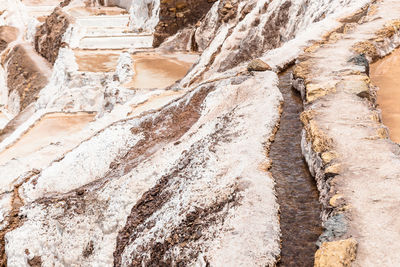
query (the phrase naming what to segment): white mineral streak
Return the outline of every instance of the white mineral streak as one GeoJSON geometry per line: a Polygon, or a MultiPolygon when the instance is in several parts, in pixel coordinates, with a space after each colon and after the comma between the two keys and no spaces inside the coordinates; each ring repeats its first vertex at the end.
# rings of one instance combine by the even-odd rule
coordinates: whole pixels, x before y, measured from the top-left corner
{"type": "Polygon", "coordinates": [[[11,209],[11,204],[12,194],[10,193],[3,193],[0,197],[0,232],[6,225],[6,221],[4,220],[8,214],[11,209]]]}
{"type": "Polygon", "coordinates": [[[87,184],[97,178],[101,178],[109,169],[110,163],[117,158],[122,156],[143,137],[132,135],[130,131],[132,124],[128,123],[121,125],[118,124],[111,126],[94,136],[88,141],[82,143],[76,148],[65,156],[61,161],[55,162],[49,167],[45,169],[37,179],[37,184],[32,184],[28,183],[24,184],[24,189],[27,201],[32,201],[39,197],[53,192],[58,193],[64,193],[83,185],[87,184]]]}
{"type": "Polygon", "coordinates": [[[3,19],[4,17],[4,25],[13,26],[20,29],[24,29],[29,23],[29,16],[27,12],[27,10],[25,6],[21,1],[9,0],[1,0],[1,5],[0,10],[6,10],[3,19]]]}
{"type": "Polygon", "coordinates": [[[133,68],[133,62],[131,54],[127,52],[125,52],[120,55],[116,69],[115,74],[118,78],[120,82],[121,83],[125,83],[129,81],[133,75],[135,75],[133,68]]]}
{"type": "Polygon", "coordinates": [[[30,18],[30,20],[28,22],[26,31],[25,36],[25,40],[30,43],[32,44],[34,43],[34,39],[36,32],[38,26],[39,28],[40,22],[35,18],[30,18]]]}
{"type": "MultiPolygon", "coordinates": [[[[349,0],[345,1],[313,1],[309,4],[307,4],[306,14],[303,19],[295,16],[290,16],[290,22],[285,35],[290,37],[290,33],[295,33],[297,30],[297,37],[286,42],[280,47],[266,52],[261,58],[267,61],[272,67],[281,68],[296,59],[303,51],[303,49],[309,45],[311,41],[319,40],[324,34],[333,30],[339,26],[338,18],[344,17],[358,10],[370,2],[369,0],[364,0],[352,1],[349,0]],[[314,23],[309,23],[319,16],[321,16],[326,9],[327,9],[324,19],[314,23]]],[[[296,3],[291,9],[291,14],[295,13],[302,9],[305,5],[304,1],[292,1],[296,3]]]]}
{"type": "Polygon", "coordinates": [[[160,0],[143,0],[139,1],[132,1],[131,5],[129,9],[130,19],[129,21],[130,29],[136,32],[150,32],[150,33],[154,32],[154,27],[158,24],[159,20],[160,4],[160,0]]]}
{"type": "MultiPolygon", "coordinates": [[[[207,258],[216,264],[223,260],[244,263],[249,261],[270,264],[279,250],[279,228],[277,220],[277,207],[274,197],[272,179],[258,167],[265,161],[263,143],[272,131],[278,118],[279,103],[282,99],[277,86],[277,76],[271,72],[257,75],[256,79],[249,79],[238,85],[232,85],[228,80],[217,83],[217,89],[207,97],[199,121],[181,139],[181,145],[168,144],[159,147],[154,155],[127,174],[117,179],[113,179],[101,190],[96,193],[96,200],[84,214],[77,214],[70,218],[61,217],[64,203],[60,202],[50,206],[34,204],[23,212],[28,218],[27,222],[21,227],[7,235],[8,246],[7,251],[10,266],[25,266],[25,253],[23,247],[29,247],[30,252],[41,257],[44,262],[51,264],[62,264],[94,266],[111,265],[113,252],[118,231],[124,224],[131,206],[143,193],[153,186],[163,174],[168,174],[182,155],[182,151],[189,151],[193,145],[198,148],[189,171],[197,178],[180,184],[183,194],[175,195],[163,209],[153,215],[159,221],[153,229],[154,235],[161,235],[178,224],[193,206],[207,206],[223,195],[229,195],[236,184],[243,189],[243,204],[233,211],[232,209],[226,217],[226,222],[221,229],[215,229],[210,232],[229,231],[226,235],[221,233],[211,242],[203,240],[201,245],[207,258]],[[209,151],[209,145],[222,126],[227,136],[239,136],[234,142],[221,140],[216,152],[209,151]],[[94,245],[94,253],[87,259],[82,256],[82,252],[91,240],[94,245]],[[244,242],[259,246],[258,251],[252,251],[251,245],[244,248],[238,245],[244,242]],[[202,169],[195,168],[206,159],[209,167],[202,169]],[[224,115],[233,121],[224,126],[224,115]],[[26,235],[29,231],[31,239],[26,240],[26,235]],[[265,118],[264,114],[271,114],[270,118],[265,118]],[[232,90],[224,90],[228,85],[232,90]],[[243,157],[250,159],[243,162],[243,157]],[[217,184],[214,177],[219,177],[217,184]],[[263,87],[256,86],[264,83],[263,87]]],[[[55,163],[38,177],[36,185],[29,183],[23,186],[23,194],[28,199],[42,196],[41,190],[51,195],[56,191],[64,192],[90,181],[85,179],[98,176],[90,173],[87,163],[95,161],[99,169],[108,170],[109,161],[90,160],[105,154],[97,151],[90,152],[87,148],[93,149],[93,145],[108,148],[100,143],[115,136],[116,132],[111,135],[101,133],[83,144],[58,163],[55,163]],[[65,173],[58,172],[57,164],[65,165],[65,173]],[[59,176],[65,176],[61,185],[59,176]]],[[[129,124],[117,124],[111,127],[116,131],[130,128],[129,124]]],[[[150,233],[137,241],[148,242],[152,235],[150,233]]],[[[181,100],[187,102],[192,93],[181,100]]],[[[130,251],[129,246],[125,253],[130,251]]],[[[124,261],[123,265],[130,264],[124,261]]]]}
{"type": "MultiPolygon", "coordinates": [[[[219,49],[222,51],[218,54],[209,73],[210,79],[214,78],[215,73],[214,69],[220,67],[226,60],[232,56],[232,52],[238,47],[247,45],[241,42],[251,39],[258,38],[258,43],[262,44],[264,36],[263,31],[272,15],[279,12],[283,4],[290,3],[287,23],[280,26],[279,31],[280,38],[284,41],[281,48],[264,51],[260,56],[264,54],[264,59],[274,67],[281,67],[294,60],[310,42],[319,39],[325,33],[334,29],[339,25],[337,19],[346,15],[350,14],[364,6],[370,0],[349,1],[351,0],[335,1],[324,0],[316,1],[298,0],[289,1],[285,0],[271,1],[267,0],[259,1],[247,1],[249,6],[252,2],[255,6],[247,16],[243,20],[239,20],[240,14],[231,22],[232,32],[228,37],[220,34],[226,31],[229,26],[224,24],[219,28],[215,30],[215,22],[217,19],[217,14],[215,10],[219,4],[219,1],[214,4],[206,19],[196,32],[196,40],[201,48],[205,48],[203,55],[209,57],[219,49]],[[216,36],[210,44],[210,33],[216,32],[216,36]],[[269,5],[267,12],[261,14],[261,11],[265,5],[269,5]],[[223,42],[215,40],[217,37],[227,39],[223,42]],[[258,21],[257,26],[253,26],[255,21],[258,21]],[[318,22],[313,21],[319,18],[318,22]]],[[[208,60],[201,60],[183,80],[181,84],[186,85],[195,77],[204,71],[208,60]]]]}
{"type": "Polygon", "coordinates": [[[1,65],[0,67],[0,106],[4,106],[7,105],[8,101],[8,89],[6,79],[6,74],[4,69],[1,65]]]}
{"type": "Polygon", "coordinates": [[[73,73],[78,71],[78,66],[75,60],[74,54],[72,50],[68,48],[61,48],[57,59],[55,63],[54,63],[52,75],[49,82],[47,86],[40,91],[38,100],[36,102],[36,108],[39,110],[47,107],[47,105],[60,95],[60,94],[69,89],[67,86],[70,80],[73,73]]]}

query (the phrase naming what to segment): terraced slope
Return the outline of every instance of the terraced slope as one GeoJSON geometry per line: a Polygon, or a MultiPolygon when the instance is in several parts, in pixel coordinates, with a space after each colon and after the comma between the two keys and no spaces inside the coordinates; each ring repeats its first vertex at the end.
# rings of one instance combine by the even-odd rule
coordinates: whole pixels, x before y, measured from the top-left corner
{"type": "MultiPolygon", "coordinates": [[[[282,255],[281,266],[290,266],[281,252],[281,234],[280,219],[291,222],[288,214],[280,213],[274,185],[280,177],[269,172],[271,165],[269,150],[280,124],[287,125],[287,116],[281,116],[283,100],[277,73],[295,62],[293,85],[300,91],[304,101],[302,152],[316,180],[324,210],[321,216],[325,232],[318,240],[304,240],[309,249],[303,249],[301,241],[293,253],[307,259],[308,265],[314,250],[310,245],[316,242],[320,247],[315,258],[315,266],[349,266],[353,260],[356,266],[392,266],[400,261],[390,250],[397,251],[397,223],[393,215],[396,211],[398,146],[388,139],[374,104],[375,92],[368,78],[368,63],[385,55],[397,46],[397,1],[339,0],[209,1],[200,5],[204,10],[191,10],[195,2],[183,1],[186,6],[174,1],[66,1],[57,6],[51,1],[30,1],[0,0],[0,27],[13,30],[14,38],[4,38],[0,70],[0,160],[0,266],[275,266],[282,255]],[[21,73],[37,84],[18,83],[17,73],[21,73]],[[18,66],[14,62],[27,64],[34,58],[34,71],[18,66]],[[16,57],[19,46],[25,48],[26,60],[16,57]]],[[[302,227],[293,227],[293,234],[301,236],[302,227]]],[[[293,201],[295,211],[305,204],[293,201]]],[[[282,155],[282,167],[291,158],[282,155]]],[[[317,216],[308,225],[318,225],[317,216]]]]}

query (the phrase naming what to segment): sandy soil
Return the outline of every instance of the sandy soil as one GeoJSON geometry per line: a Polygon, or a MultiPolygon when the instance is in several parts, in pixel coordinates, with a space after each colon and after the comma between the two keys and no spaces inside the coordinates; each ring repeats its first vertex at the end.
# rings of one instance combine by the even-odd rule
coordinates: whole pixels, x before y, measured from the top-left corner
{"type": "Polygon", "coordinates": [[[93,120],[94,114],[81,113],[75,114],[54,113],[46,115],[27,133],[18,141],[8,149],[0,153],[0,164],[3,164],[12,159],[15,158],[32,153],[45,146],[57,143],[61,137],[77,132],[83,129],[89,122],[93,120]]]}
{"type": "Polygon", "coordinates": [[[371,65],[371,78],[373,83],[381,89],[378,92],[378,104],[382,112],[383,123],[390,129],[390,136],[393,141],[400,143],[400,71],[400,49],[397,49],[390,55],[382,59],[371,65]]]}

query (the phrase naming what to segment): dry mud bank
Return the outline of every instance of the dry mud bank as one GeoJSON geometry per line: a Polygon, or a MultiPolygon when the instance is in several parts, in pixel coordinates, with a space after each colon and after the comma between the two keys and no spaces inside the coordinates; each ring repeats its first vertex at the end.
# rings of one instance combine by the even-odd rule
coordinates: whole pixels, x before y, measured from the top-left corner
{"type": "MultiPolygon", "coordinates": [[[[280,256],[279,210],[274,189],[274,179],[268,170],[271,165],[268,153],[280,116],[282,96],[278,88],[278,76],[272,71],[259,72],[247,71],[247,65],[259,56],[277,72],[292,62],[312,43],[320,40],[323,34],[341,26],[337,19],[360,9],[370,1],[284,0],[210,1],[200,3],[208,8],[198,10],[195,21],[184,19],[192,13],[184,11],[196,3],[180,6],[174,1],[114,1],[129,12],[99,14],[103,3],[89,2],[97,5],[87,13],[87,3],[78,0],[64,2],[40,24],[36,18],[23,20],[23,25],[16,23],[22,14],[30,14],[23,7],[10,0],[11,5],[0,21],[8,26],[15,26],[24,34],[20,36],[25,43],[34,44],[37,51],[53,65],[47,82],[25,110],[17,114],[1,137],[0,152],[9,155],[0,166],[0,222],[1,260],[9,266],[26,266],[39,263],[43,266],[150,266],[154,265],[197,266],[275,266],[280,256]],[[42,134],[41,124],[51,113],[78,119],[81,112],[93,114],[93,121],[73,122],[75,132],[60,130],[57,140],[43,140],[50,144],[33,148],[29,156],[11,151],[28,136],[42,134]],[[163,23],[161,10],[172,16],[173,30],[168,29],[168,38],[155,51],[152,47],[157,37],[157,27],[163,23]],[[131,87],[125,85],[140,76],[140,68],[147,70],[146,80],[167,80],[155,86],[137,85],[131,87]],[[191,49],[200,52],[199,58],[190,56],[191,49]]],[[[348,240],[338,244],[352,253],[348,240]]],[[[48,0],[37,4],[47,9],[48,0]]],[[[6,98],[5,112],[12,102],[6,98]]],[[[364,17],[362,12],[353,17],[364,17]]],[[[8,90],[6,83],[2,92],[8,90]]],[[[56,119],[54,127],[61,121],[56,119]]]]}
{"type": "Polygon", "coordinates": [[[399,173],[399,147],[388,138],[387,128],[382,124],[380,111],[376,109],[376,89],[369,79],[369,63],[388,54],[399,44],[398,37],[400,5],[398,1],[377,1],[362,12],[342,21],[342,26],[327,36],[325,42],[318,43],[308,49],[299,60],[294,73],[294,83],[301,92],[305,103],[305,110],[301,117],[304,124],[302,148],[311,171],[315,175],[320,192],[320,197],[325,209],[323,216],[325,232],[319,240],[323,243],[315,258],[315,266],[349,266],[354,259],[353,266],[396,266],[400,261],[397,251],[399,238],[398,225],[394,215],[398,212],[399,183],[397,178],[399,173]]]}

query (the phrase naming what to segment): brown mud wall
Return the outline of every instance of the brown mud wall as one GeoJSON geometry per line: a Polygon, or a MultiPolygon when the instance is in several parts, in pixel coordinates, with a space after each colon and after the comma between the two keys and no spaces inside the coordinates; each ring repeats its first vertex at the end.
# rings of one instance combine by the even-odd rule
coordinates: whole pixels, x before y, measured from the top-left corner
{"type": "Polygon", "coordinates": [[[57,7],[50,16],[47,17],[45,22],[38,28],[36,33],[34,42],[35,50],[53,65],[57,58],[60,47],[64,45],[62,41],[63,36],[67,29],[70,23],[70,19],[67,14],[63,12],[61,8],[57,7]]]}
{"type": "Polygon", "coordinates": [[[153,45],[154,47],[158,47],[166,38],[173,35],[186,26],[195,24],[198,21],[208,12],[213,4],[217,0],[161,0],[160,7],[160,19],[158,24],[155,29],[153,45]]]}
{"type": "Polygon", "coordinates": [[[23,45],[16,45],[8,54],[5,59],[7,66],[7,85],[9,89],[9,92],[17,91],[20,98],[20,110],[25,109],[28,105],[36,100],[38,94],[43,87],[45,87],[48,82],[47,77],[40,70],[36,65],[29,53],[23,45]]]}

